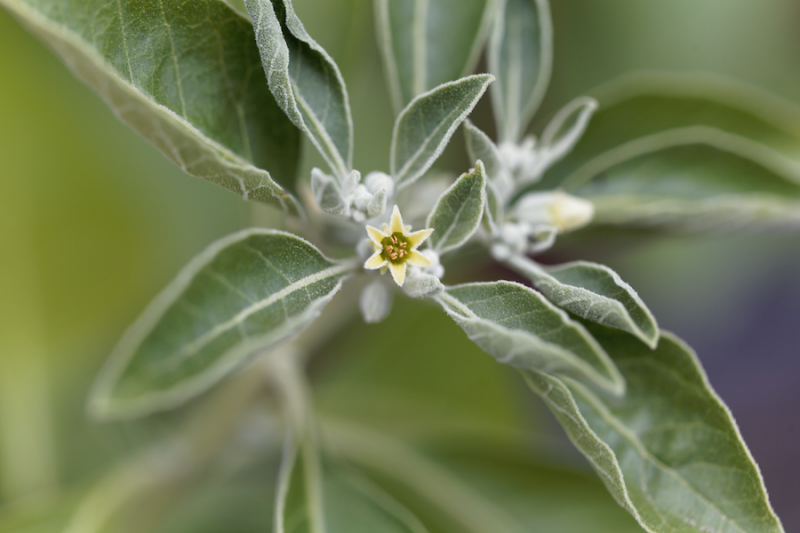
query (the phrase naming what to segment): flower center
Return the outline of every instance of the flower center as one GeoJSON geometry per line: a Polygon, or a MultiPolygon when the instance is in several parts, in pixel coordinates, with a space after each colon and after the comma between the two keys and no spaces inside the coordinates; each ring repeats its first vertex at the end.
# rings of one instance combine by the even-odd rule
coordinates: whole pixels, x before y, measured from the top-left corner
{"type": "Polygon", "coordinates": [[[402,263],[406,261],[411,247],[407,238],[401,233],[394,233],[390,236],[385,238],[381,241],[381,255],[384,259],[393,263],[402,263]]]}

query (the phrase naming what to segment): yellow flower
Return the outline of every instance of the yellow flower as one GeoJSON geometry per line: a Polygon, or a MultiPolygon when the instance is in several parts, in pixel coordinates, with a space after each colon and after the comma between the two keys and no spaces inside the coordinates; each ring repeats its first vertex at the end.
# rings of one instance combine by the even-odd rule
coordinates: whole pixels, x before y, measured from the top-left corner
{"type": "Polygon", "coordinates": [[[394,280],[400,287],[404,283],[408,264],[424,267],[430,266],[431,262],[424,256],[416,251],[417,247],[431,235],[434,229],[425,229],[410,233],[411,226],[404,226],[398,207],[395,205],[392,212],[391,225],[384,224],[382,231],[367,224],[366,229],[375,253],[364,263],[364,269],[381,269],[381,274],[390,268],[394,280]]]}

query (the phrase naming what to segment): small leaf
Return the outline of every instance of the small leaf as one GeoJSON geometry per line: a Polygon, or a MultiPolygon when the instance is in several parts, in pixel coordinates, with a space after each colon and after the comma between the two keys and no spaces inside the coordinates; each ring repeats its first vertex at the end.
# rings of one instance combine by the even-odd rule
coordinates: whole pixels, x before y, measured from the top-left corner
{"type": "Polygon", "coordinates": [[[489,43],[488,56],[489,70],[499,79],[492,90],[492,99],[500,140],[506,142],[517,142],[522,136],[544,97],[549,82],[552,66],[553,44],[553,33],[548,0],[504,0],[496,18],[494,30],[489,43]]]}
{"type": "Polygon", "coordinates": [[[320,456],[318,450],[307,443],[295,444],[290,437],[286,443],[279,475],[274,516],[274,532],[336,533],[428,533],[419,519],[382,489],[350,466],[345,469],[329,463],[320,456]]]}
{"type": "Polygon", "coordinates": [[[629,511],[647,531],[663,533],[705,531],[720,533],[783,532],[782,528],[769,503],[763,481],[729,411],[712,389],[694,353],[676,337],[663,332],[655,352],[625,333],[592,324],[589,329],[611,356],[625,378],[627,392],[623,398],[610,401],[570,378],[561,379],[534,371],[524,373],[529,386],[542,396],[573,442],[586,456],[618,503],[629,511]]]}
{"type": "Polygon", "coordinates": [[[282,342],[311,323],[338,290],[344,277],[358,266],[354,263],[335,263],[327,259],[312,245],[296,236],[279,231],[250,229],[229,236],[213,244],[189,263],[171,284],[156,298],[122,338],[96,381],[90,400],[90,409],[94,415],[104,418],[134,417],[175,406],[202,392],[253,357],[258,352],[282,342]]]}
{"type": "Polygon", "coordinates": [[[336,64],[326,51],[309,36],[293,9],[291,0],[246,0],[245,4],[253,21],[257,41],[270,89],[280,106],[295,125],[304,131],[337,177],[342,181],[347,177],[352,166],[352,121],[345,83],[336,64]]]}
{"type": "Polygon", "coordinates": [[[542,134],[538,157],[536,161],[537,170],[531,173],[531,178],[540,179],[542,173],[570,153],[584,133],[592,116],[599,106],[596,100],[586,97],[581,97],[574,100],[562,108],[549,123],[542,134]]]}
{"type": "Polygon", "coordinates": [[[463,125],[467,151],[470,161],[474,161],[481,160],[484,164],[488,180],[494,183],[498,190],[504,195],[510,194],[514,187],[514,181],[512,176],[505,166],[501,155],[498,148],[490,138],[467,118],[463,125]]]}
{"type": "Polygon", "coordinates": [[[494,10],[495,0],[375,0],[376,31],[387,80],[395,108],[398,112],[415,97],[439,85],[462,77],[472,72],[481,52],[494,10]]]}
{"type": "Polygon", "coordinates": [[[624,380],[606,353],[581,324],[569,318],[567,314],[550,303],[539,294],[524,286],[510,282],[502,282],[468,284],[449,288],[437,298],[448,313],[481,348],[500,362],[521,369],[534,369],[550,374],[575,376],[619,396],[625,389],[624,380]]]}
{"type": "Polygon", "coordinates": [[[253,68],[258,64],[253,31],[249,22],[221,0],[200,0],[192,4],[192,10],[177,2],[165,2],[151,9],[143,9],[141,3],[121,0],[112,7],[100,0],[0,0],[0,4],[6,8],[55,51],[78,77],[97,92],[122,120],[190,175],[207,180],[250,200],[261,201],[294,213],[299,211],[298,203],[284,189],[293,190],[299,158],[299,135],[264,87],[264,77],[253,68]]]}
{"type": "Polygon", "coordinates": [[[618,274],[606,266],[583,261],[568,263],[552,267],[544,267],[524,257],[513,256],[507,260],[507,264],[521,274],[529,278],[537,289],[556,305],[584,319],[626,331],[636,336],[651,348],[656,348],[659,333],[655,320],[649,310],[631,287],[620,278],[618,274]]]}
{"type": "Polygon", "coordinates": [[[415,98],[403,111],[396,120],[393,133],[390,164],[392,175],[399,189],[413,183],[427,171],[439,156],[460,124],[469,114],[495,77],[483,74],[466,77],[457,81],[443,84],[430,91],[415,98]]]}
{"type": "Polygon", "coordinates": [[[459,248],[472,236],[479,226],[484,212],[486,200],[486,177],[482,161],[477,161],[476,167],[470,172],[463,175],[439,197],[436,204],[427,218],[426,227],[435,229],[429,238],[430,246],[440,254],[459,248]]]}

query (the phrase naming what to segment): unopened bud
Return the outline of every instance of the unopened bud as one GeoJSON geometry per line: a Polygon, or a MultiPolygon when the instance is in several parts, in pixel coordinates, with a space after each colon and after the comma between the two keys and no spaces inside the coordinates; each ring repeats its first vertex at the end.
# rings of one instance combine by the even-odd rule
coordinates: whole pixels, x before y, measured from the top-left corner
{"type": "Polygon", "coordinates": [[[561,232],[573,231],[589,224],[594,216],[594,206],[590,201],[572,196],[561,191],[530,193],[520,199],[514,207],[513,211],[515,218],[528,223],[532,226],[547,225],[554,226],[561,232]]]}

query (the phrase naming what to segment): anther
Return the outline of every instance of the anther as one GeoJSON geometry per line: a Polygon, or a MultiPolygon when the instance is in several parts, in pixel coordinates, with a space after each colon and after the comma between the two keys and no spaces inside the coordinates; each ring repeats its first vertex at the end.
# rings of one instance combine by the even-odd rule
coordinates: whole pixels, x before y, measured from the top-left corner
{"type": "Polygon", "coordinates": [[[398,245],[402,248],[406,248],[407,244],[408,243],[403,242],[398,245]]]}
{"type": "Polygon", "coordinates": [[[386,249],[387,253],[391,253],[393,251],[393,247],[391,246],[387,246],[386,249]]]}
{"type": "Polygon", "coordinates": [[[392,253],[391,252],[390,257],[392,260],[396,260],[398,258],[398,254],[396,253],[392,253]]]}
{"type": "Polygon", "coordinates": [[[392,234],[391,239],[394,244],[397,244],[398,242],[398,241],[395,235],[393,235],[392,234]]]}

